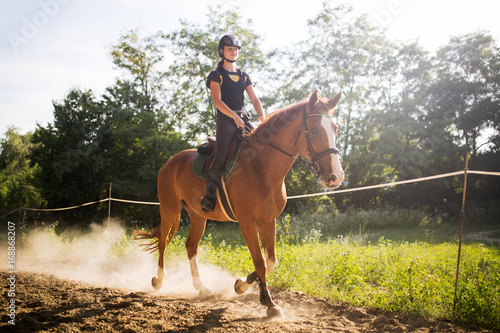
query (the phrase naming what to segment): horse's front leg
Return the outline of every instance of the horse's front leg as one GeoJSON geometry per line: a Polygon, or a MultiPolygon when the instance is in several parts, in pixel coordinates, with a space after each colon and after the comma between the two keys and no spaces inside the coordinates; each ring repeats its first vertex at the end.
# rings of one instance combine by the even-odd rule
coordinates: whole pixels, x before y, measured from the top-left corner
{"type": "MultiPolygon", "coordinates": [[[[275,247],[276,235],[276,218],[272,221],[258,226],[259,237],[264,251],[266,255],[266,275],[272,272],[277,263],[275,247]]],[[[268,306],[267,313],[268,317],[285,317],[281,309],[273,300],[267,285],[267,281],[259,279],[260,295],[260,303],[268,306]]]]}
{"type": "MultiPolygon", "coordinates": [[[[274,269],[277,263],[276,252],[275,248],[276,228],[276,219],[270,225],[265,228],[260,228],[259,231],[260,238],[266,255],[266,272],[267,274],[271,273],[274,269]]],[[[256,271],[254,271],[246,277],[237,279],[234,286],[235,292],[240,295],[247,291],[250,287],[259,281],[256,271]]]]}
{"type": "MultiPolygon", "coordinates": [[[[235,292],[240,295],[244,293],[253,285],[260,281],[257,272],[253,271],[246,277],[242,278],[238,278],[235,283],[234,288],[235,292]]],[[[274,252],[274,245],[272,250],[270,250],[265,248],[266,254],[266,274],[271,273],[277,263],[275,251],[274,252]],[[271,253],[268,252],[271,251],[271,253]]]]}
{"type": "Polygon", "coordinates": [[[251,285],[255,284],[258,280],[258,276],[256,272],[256,271],[251,272],[247,277],[243,278],[238,278],[235,283],[234,288],[235,292],[240,295],[247,291],[250,287],[251,285]]]}
{"type": "Polygon", "coordinates": [[[276,262],[274,245],[276,232],[275,227],[275,219],[272,223],[268,223],[258,228],[253,224],[240,222],[240,226],[254,263],[255,268],[255,272],[250,273],[245,280],[237,281],[235,285],[235,291],[241,293],[248,289],[249,286],[256,282],[259,282],[260,294],[260,302],[267,307],[267,313],[268,317],[284,317],[282,310],[274,301],[269,290],[267,282],[268,265],[273,269],[276,262]],[[267,257],[268,264],[267,265],[259,245],[259,235],[267,257]]]}

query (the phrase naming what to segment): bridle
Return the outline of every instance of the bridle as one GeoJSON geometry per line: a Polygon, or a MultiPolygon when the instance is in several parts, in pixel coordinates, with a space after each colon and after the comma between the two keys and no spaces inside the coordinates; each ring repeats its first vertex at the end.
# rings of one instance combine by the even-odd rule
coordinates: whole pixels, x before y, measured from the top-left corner
{"type": "Polygon", "coordinates": [[[303,112],[303,118],[302,123],[297,133],[295,141],[295,146],[296,146],[301,133],[304,128],[304,135],[306,140],[308,153],[308,159],[303,158],[300,154],[297,157],[287,152],[268,141],[260,140],[284,154],[312,167],[312,168],[318,175],[321,170],[321,166],[316,162],[322,157],[332,154],[338,154],[340,153],[339,149],[335,147],[329,148],[321,152],[317,153],[314,148],[310,136],[310,132],[307,123],[307,118],[312,117],[327,117],[331,119],[331,115],[329,114],[316,113],[310,114],[307,113],[308,107],[307,103],[303,112]]]}

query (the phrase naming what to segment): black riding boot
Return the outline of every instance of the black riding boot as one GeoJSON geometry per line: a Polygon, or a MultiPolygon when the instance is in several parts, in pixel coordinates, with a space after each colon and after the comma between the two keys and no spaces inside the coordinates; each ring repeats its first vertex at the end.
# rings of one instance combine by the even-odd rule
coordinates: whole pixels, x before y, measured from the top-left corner
{"type": "Polygon", "coordinates": [[[207,185],[206,195],[202,198],[201,203],[200,203],[202,211],[206,213],[214,211],[216,202],[216,187],[214,183],[213,186],[210,187],[207,185]]]}
{"type": "Polygon", "coordinates": [[[205,196],[202,199],[200,204],[201,206],[202,211],[206,213],[214,211],[216,203],[216,198],[217,182],[215,181],[215,177],[214,170],[210,170],[207,181],[206,192],[205,196]]]}

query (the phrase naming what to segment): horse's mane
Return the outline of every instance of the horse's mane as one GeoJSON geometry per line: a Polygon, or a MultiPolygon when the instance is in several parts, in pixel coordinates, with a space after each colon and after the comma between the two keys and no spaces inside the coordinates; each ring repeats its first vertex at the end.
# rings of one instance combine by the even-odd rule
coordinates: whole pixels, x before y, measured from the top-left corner
{"type": "Polygon", "coordinates": [[[302,108],[307,101],[308,100],[303,100],[303,101],[292,104],[285,107],[277,110],[267,115],[265,120],[247,137],[250,138],[256,138],[260,137],[260,133],[266,129],[271,128],[275,129],[278,128],[282,128],[298,115],[303,110],[302,108]]]}

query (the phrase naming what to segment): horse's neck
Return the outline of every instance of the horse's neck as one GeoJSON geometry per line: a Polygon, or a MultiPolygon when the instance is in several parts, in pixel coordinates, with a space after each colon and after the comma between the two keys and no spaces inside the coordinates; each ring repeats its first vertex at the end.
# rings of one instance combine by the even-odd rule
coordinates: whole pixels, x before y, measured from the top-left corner
{"type": "Polygon", "coordinates": [[[255,165],[258,165],[261,170],[256,170],[264,176],[270,184],[279,185],[283,182],[288,172],[292,166],[298,153],[295,141],[300,123],[300,119],[292,119],[289,124],[278,131],[262,131],[260,134],[256,133],[257,136],[248,147],[249,150],[255,152],[255,165]],[[272,147],[271,144],[276,147],[282,150],[272,147]]]}

